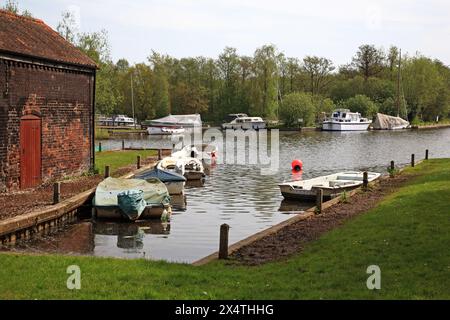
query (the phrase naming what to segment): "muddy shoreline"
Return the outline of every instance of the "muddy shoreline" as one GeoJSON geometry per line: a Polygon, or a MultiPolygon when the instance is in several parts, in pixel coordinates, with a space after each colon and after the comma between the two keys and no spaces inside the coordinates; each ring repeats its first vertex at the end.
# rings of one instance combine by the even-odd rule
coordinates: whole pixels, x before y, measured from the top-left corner
{"type": "Polygon", "coordinates": [[[322,213],[294,223],[274,233],[241,248],[231,254],[229,263],[247,265],[253,266],[275,261],[286,259],[292,255],[300,253],[308,243],[317,239],[326,232],[338,227],[354,217],[364,213],[373,208],[384,198],[395,191],[409,180],[412,176],[397,175],[396,177],[384,179],[364,192],[359,192],[345,202],[341,202],[324,210],[322,213]]]}

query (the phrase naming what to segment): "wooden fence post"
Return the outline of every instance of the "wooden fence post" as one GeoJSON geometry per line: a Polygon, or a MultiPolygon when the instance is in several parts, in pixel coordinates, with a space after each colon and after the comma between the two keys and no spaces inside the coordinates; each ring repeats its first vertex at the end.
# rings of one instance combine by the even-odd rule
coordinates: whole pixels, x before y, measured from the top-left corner
{"type": "Polygon", "coordinates": [[[220,235],[219,254],[219,259],[227,259],[228,257],[228,241],[229,229],[229,225],[227,224],[222,224],[220,227],[220,235]]]}
{"type": "Polygon", "coordinates": [[[162,150],[160,149],[158,149],[158,160],[162,160],[162,150]]]}
{"type": "Polygon", "coordinates": [[[394,161],[391,161],[390,164],[390,168],[392,172],[395,168],[395,164],[394,161]]]}
{"type": "Polygon", "coordinates": [[[60,186],[61,186],[60,182],[55,182],[53,186],[53,204],[58,204],[60,201],[60,192],[61,194],[60,186]]]}
{"type": "Polygon", "coordinates": [[[139,155],[137,155],[137,169],[140,169],[141,167],[141,156],[139,155]]]}
{"type": "Polygon", "coordinates": [[[414,167],[415,165],[415,156],[413,153],[411,156],[411,167],[414,167]]]}
{"type": "Polygon", "coordinates": [[[102,144],[103,143],[99,142],[99,147],[98,152],[102,152],[102,144]]]}
{"type": "Polygon", "coordinates": [[[317,213],[321,213],[322,212],[323,196],[323,189],[319,188],[316,191],[316,211],[317,213]]]}
{"type": "Polygon", "coordinates": [[[430,150],[426,149],[425,154],[425,160],[428,160],[429,158],[429,151],[430,150]]]}
{"type": "Polygon", "coordinates": [[[367,190],[368,186],[368,173],[369,172],[365,171],[363,173],[363,186],[364,190],[367,190]]]}
{"type": "Polygon", "coordinates": [[[110,167],[111,166],[107,165],[105,167],[105,178],[111,177],[110,176],[110,167]]]}

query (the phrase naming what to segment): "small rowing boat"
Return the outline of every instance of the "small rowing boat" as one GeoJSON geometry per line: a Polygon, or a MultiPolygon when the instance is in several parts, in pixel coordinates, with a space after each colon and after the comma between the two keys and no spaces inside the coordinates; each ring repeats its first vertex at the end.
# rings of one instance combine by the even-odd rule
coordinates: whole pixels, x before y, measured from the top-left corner
{"type": "MultiPolygon", "coordinates": [[[[286,182],[279,184],[280,190],[284,198],[288,199],[305,200],[312,200],[316,199],[317,189],[323,189],[323,197],[327,199],[333,198],[340,195],[345,191],[349,191],[355,189],[363,184],[363,172],[349,171],[347,172],[341,172],[330,175],[313,178],[312,179],[286,182]]],[[[380,177],[380,173],[368,172],[368,182],[373,181],[380,177]]]]}
{"type": "Polygon", "coordinates": [[[183,193],[185,182],[187,179],[182,175],[175,172],[155,168],[148,170],[144,171],[133,177],[133,178],[138,179],[142,179],[147,180],[151,179],[156,178],[165,184],[170,195],[181,194],[183,193]]]}

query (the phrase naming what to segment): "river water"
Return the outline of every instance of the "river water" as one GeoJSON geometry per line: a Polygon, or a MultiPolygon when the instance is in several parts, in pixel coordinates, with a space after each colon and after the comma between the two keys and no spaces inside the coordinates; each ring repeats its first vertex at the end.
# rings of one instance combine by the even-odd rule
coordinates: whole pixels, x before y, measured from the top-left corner
{"type": "MultiPolygon", "coordinates": [[[[216,251],[218,247],[220,224],[225,223],[230,225],[230,244],[238,241],[291,217],[312,205],[284,202],[277,185],[281,181],[300,178],[291,173],[290,164],[293,159],[302,159],[304,166],[303,179],[345,170],[367,170],[386,173],[386,169],[392,159],[399,167],[408,164],[412,153],[416,154],[416,161],[424,157],[425,149],[429,149],[430,157],[450,157],[450,129],[439,130],[422,130],[350,132],[325,132],[315,131],[299,133],[280,132],[279,137],[280,144],[279,170],[273,175],[261,175],[259,165],[234,165],[220,164],[211,169],[202,186],[187,186],[185,190],[185,199],[175,199],[184,209],[175,211],[169,224],[159,222],[125,223],[93,222],[94,242],[93,255],[132,258],[141,257],[181,262],[192,262],[216,251]]],[[[139,138],[125,139],[126,147],[164,148],[172,146],[172,141],[166,137],[143,136],[139,138]]],[[[102,141],[102,149],[116,149],[121,147],[122,139],[102,141]]]]}

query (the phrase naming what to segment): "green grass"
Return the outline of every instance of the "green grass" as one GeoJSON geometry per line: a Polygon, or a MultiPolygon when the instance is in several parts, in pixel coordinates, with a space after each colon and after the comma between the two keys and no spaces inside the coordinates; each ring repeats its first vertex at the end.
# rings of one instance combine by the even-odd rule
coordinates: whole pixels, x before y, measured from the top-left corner
{"type": "Polygon", "coordinates": [[[95,127],[95,140],[97,140],[108,139],[110,135],[109,134],[108,130],[103,128],[99,128],[95,127]]]}
{"type": "Polygon", "coordinates": [[[287,260],[256,267],[245,267],[216,262],[201,267],[140,260],[128,260],[66,256],[38,256],[11,254],[0,254],[0,298],[29,299],[61,298],[66,299],[113,299],[117,298],[136,299],[296,299],[322,298],[327,299],[359,298],[366,299],[450,299],[450,160],[430,160],[407,170],[403,174],[415,174],[408,184],[384,200],[375,208],[328,233],[306,247],[303,252],[287,260]],[[66,267],[72,264],[80,265],[82,275],[82,289],[73,291],[66,289],[66,267]],[[378,265],[381,269],[381,290],[367,290],[366,285],[367,275],[366,270],[369,265],[378,265]]]}
{"type": "Polygon", "coordinates": [[[148,157],[157,155],[157,152],[154,150],[125,150],[123,151],[108,151],[96,152],[95,166],[99,171],[100,174],[103,174],[106,165],[109,165],[111,173],[112,174],[118,169],[125,166],[132,164],[136,164],[137,160],[137,156],[140,155],[142,160],[148,157]]]}

